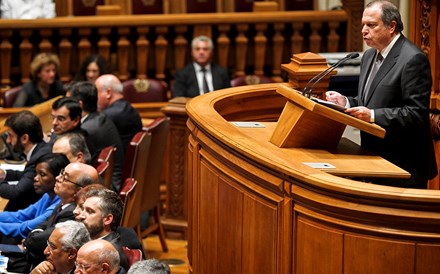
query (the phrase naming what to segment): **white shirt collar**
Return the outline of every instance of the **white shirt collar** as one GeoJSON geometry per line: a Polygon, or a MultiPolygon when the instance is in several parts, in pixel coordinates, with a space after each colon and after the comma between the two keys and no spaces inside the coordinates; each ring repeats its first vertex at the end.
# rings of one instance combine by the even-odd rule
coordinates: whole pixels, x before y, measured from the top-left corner
{"type": "Polygon", "coordinates": [[[26,158],[27,162],[29,162],[33,151],[37,145],[38,144],[34,144],[31,148],[27,154],[26,152],[26,158]]]}

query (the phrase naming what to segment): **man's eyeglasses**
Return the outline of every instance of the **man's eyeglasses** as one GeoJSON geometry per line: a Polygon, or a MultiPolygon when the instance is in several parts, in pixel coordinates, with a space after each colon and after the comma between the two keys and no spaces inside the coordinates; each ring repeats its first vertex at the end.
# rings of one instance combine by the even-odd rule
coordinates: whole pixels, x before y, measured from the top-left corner
{"type": "Polygon", "coordinates": [[[73,184],[81,188],[83,187],[83,186],[71,180],[70,180],[66,178],[70,175],[66,172],[65,171],[64,167],[60,172],[59,176],[60,178],[60,182],[68,182],[73,184]]]}
{"type": "Polygon", "coordinates": [[[94,265],[99,265],[98,263],[88,264],[83,264],[76,262],[75,263],[76,270],[77,269],[84,271],[85,271],[94,265]]]}

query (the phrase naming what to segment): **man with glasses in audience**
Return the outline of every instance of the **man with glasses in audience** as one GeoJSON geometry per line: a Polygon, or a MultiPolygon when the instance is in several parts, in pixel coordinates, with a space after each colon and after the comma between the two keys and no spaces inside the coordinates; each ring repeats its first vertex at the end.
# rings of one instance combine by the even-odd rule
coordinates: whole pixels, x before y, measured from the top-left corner
{"type": "Polygon", "coordinates": [[[59,153],[64,155],[68,158],[71,163],[76,162],[88,164],[92,163],[91,162],[91,155],[86,143],[84,136],[78,133],[67,133],[60,136],[58,136],[53,144],[52,151],[54,153],[59,153]]]}
{"type": "MultiPolygon", "coordinates": [[[[56,224],[69,220],[74,220],[74,216],[73,211],[76,206],[74,201],[76,192],[83,187],[94,183],[98,183],[98,174],[95,168],[89,165],[81,163],[69,163],[56,179],[56,183],[54,189],[55,193],[60,197],[61,202],[55,209],[52,215],[47,218],[44,222],[31,231],[25,240],[24,245],[27,251],[29,266],[35,265],[43,261],[45,256],[43,252],[46,247],[46,243],[56,224]]],[[[13,272],[19,272],[21,271],[9,270],[13,272]]]]}
{"type": "Polygon", "coordinates": [[[61,223],[56,224],[54,231],[51,234],[47,242],[47,246],[43,253],[46,255],[46,260],[41,263],[32,270],[31,274],[50,274],[54,273],[67,274],[73,274],[75,269],[75,262],[79,248],[90,240],[90,236],[87,230],[83,224],[78,222],[69,220],[61,223]]]}
{"type": "Polygon", "coordinates": [[[99,274],[103,273],[108,274],[124,274],[127,272],[120,266],[118,252],[110,242],[100,239],[90,241],[85,244],[79,249],[75,264],[76,268],[74,272],[76,274],[99,274]]]}

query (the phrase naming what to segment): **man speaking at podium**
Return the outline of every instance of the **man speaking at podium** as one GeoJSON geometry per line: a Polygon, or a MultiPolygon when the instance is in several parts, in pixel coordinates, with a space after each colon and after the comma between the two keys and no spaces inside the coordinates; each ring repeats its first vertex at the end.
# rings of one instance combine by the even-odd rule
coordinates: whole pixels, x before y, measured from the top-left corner
{"type": "Polygon", "coordinates": [[[364,40],[371,48],[366,51],[362,57],[361,64],[358,95],[354,97],[346,97],[334,91],[327,91],[326,100],[349,108],[345,112],[355,117],[368,122],[373,122],[387,130],[384,140],[361,131],[361,146],[393,163],[411,173],[411,177],[407,179],[380,179],[371,181],[379,184],[410,188],[426,188],[428,179],[432,179],[437,173],[434,151],[429,126],[429,106],[432,81],[429,61],[423,52],[402,35],[403,25],[399,11],[393,4],[387,1],[377,0],[368,4],[363,12],[362,23],[362,32],[364,40]]]}

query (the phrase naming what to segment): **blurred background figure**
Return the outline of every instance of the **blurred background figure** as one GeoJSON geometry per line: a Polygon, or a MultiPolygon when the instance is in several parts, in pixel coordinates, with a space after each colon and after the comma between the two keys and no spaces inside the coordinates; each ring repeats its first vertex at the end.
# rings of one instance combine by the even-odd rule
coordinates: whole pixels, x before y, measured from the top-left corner
{"type": "Polygon", "coordinates": [[[57,78],[57,74],[60,64],[58,56],[51,53],[41,53],[36,55],[32,61],[30,66],[31,74],[31,81],[23,85],[17,97],[13,106],[16,107],[23,107],[32,106],[40,103],[60,95],[65,95],[65,90],[62,83],[57,78]]]}
{"type": "Polygon", "coordinates": [[[1,18],[6,19],[26,19],[49,18],[53,18],[56,16],[55,5],[52,0],[0,0],[1,4],[0,8],[1,12],[1,18]]]}
{"type": "Polygon", "coordinates": [[[97,78],[101,75],[111,73],[109,65],[105,59],[100,55],[90,55],[83,60],[77,73],[75,76],[74,81],[88,81],[94,83],[97,78]]]}

